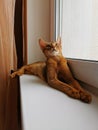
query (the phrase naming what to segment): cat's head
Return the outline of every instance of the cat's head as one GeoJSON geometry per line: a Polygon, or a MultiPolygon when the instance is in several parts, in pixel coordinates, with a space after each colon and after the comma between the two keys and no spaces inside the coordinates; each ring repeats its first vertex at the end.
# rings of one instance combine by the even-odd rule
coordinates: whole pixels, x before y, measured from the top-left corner
{"type": "Polygon", "coordinates": [[[46,57],[57,56],[61,56],[62,54],[61,40],[61,39],[59,36],[56,42],[47,42],[42,39],[39,39],[39,44],[42,50],[46,57]]]}

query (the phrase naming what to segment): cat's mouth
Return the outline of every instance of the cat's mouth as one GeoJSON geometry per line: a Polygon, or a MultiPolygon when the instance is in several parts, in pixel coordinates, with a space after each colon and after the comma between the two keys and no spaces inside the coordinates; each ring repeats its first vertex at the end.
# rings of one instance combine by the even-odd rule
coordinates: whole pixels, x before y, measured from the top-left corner
{"type": "Polygon", "coordinates": [[[52,55],[56,55],[54,56],[59,55],[59,51],[54,50],[52,53],[52,55]]]}

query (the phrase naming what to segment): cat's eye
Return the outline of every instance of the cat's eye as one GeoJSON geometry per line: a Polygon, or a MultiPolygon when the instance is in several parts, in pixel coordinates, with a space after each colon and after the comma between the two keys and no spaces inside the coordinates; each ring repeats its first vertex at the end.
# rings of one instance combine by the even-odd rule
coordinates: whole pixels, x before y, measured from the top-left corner
{"type": "Polygon", "coordinates": [[[46,47],[47,50],[50,50],[51,48],[50,44],[49,46],[48,44],[46,47]]]}

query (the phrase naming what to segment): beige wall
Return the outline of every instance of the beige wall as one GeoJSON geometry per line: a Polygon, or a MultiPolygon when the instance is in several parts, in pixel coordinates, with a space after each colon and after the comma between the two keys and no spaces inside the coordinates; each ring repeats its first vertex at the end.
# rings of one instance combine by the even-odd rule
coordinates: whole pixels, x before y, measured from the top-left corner
{"type": "Polygon", "coordinates": [[[28,37],[27,35],[28,39],[27,43],[28,45],[28,63],[30,63],[40,60],[44,60],[44,56],[40,49],[39,45],[38,44],[38,39],[39,37],[43,37],[44,39],[49,41],[50,39],[50,0],[28,0],[27,3],[27,31],[28,37]]]}

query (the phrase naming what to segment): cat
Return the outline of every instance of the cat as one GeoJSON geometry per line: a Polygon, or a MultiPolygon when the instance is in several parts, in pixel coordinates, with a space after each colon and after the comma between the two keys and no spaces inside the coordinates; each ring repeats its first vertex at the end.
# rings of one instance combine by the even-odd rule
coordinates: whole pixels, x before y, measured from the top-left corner
{"type": "Polygon", "coordinates": [[[81,87],[79,83],[74,77],[68,65],[67,60],[62,54],[62,50],[61,39],[59,36],[56,42],[47,42],[42,39],[39,39],[39,44],[41,49],[46,57],[46,61],[44,62],[37,62],[27,65],[25,65],[18,70],[14,72],[11,74],[11,78],[14,78],[16,75],[19,76],[23,74],[30,74],[35,75],[39,77],[43,80],[47,82],[49,85],[50,86],[65,93],[66,94],[70,97],[75,98],[73,99],[78,99],[86,103],[90,103],[92,99],[92,96],[85,90],[81,87]]]}

